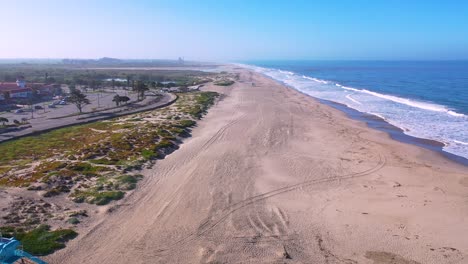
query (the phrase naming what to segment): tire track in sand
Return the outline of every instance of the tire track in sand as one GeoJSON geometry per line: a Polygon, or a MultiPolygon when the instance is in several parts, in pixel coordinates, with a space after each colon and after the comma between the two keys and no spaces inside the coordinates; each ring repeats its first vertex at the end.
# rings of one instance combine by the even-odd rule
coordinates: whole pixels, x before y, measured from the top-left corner
{"type": "Polygon", "coordinates": [[[197,239],[213,229],[229,217],[233,213],[245,207],[260,201],[285,193],[297,190],[306,187],[322,183],[351,179],[365,176],[381,170],[386,164],[386,159],[384,155],[379,155],[379,160],[376,165],[366,170],[360,172],[344,175],[305,181],[300,183],[287,186],[280,188],[245,199],[223,209],[223,211],[210,220],[206,221],[200,225],[197,232],[193,232],[182,238],[172,243],[169,247],[157,250],[155,256],[162,256],[170,250],[176,247],[197,239]]]}

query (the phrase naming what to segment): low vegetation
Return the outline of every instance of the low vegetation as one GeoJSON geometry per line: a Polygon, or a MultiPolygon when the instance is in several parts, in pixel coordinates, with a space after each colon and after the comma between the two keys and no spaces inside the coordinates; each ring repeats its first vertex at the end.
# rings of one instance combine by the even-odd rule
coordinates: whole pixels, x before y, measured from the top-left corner
{"type": "MultiPolygon", "coordinates": [[[[163,83],[171,83],[175,86],[188,85],[186,86],[201,84],[206,82],[215,74],[201,71],[189,70],[160,70],[156,69],[152,70],[131,69],[107,69],[103,68],[99,69],[89,69],[88,67],[92,67],[89,63],[87,67],[73,65],[61,64],[32,64],[26,63],[24,64],[0,64],[0,82],[15,82],[17,76],[22,75],[26,76],[26,81],[32,83],[55,83],[89,87],[93,89],[102,86],[110,86],[114,87],[133,86],[133,82],[139,81],[150,82],[155,84],[150,86],[164,87],[163,83]]],[[[127,67],[132,64],[126,64],[127,67]]],[[[139,64],[140,67],[145,64],[139,64]]],[[[145,66],[153,65],[153,63],[145,66]]],[[[119,64],[119,67],[123,65],[119,64]]]]}
{"type": "MultiPolygon", "coordinates": [[[[174,104],[165,108],[94,123],[58,129],[35,136],[26,137],[0,144],[0,187],[18,187],[37,192],[45,198],[60,196],[68,198],[71,202],[104,205],[123,198],[127,192],[136,188],[138,182],[144,177],[137,172],[145,166],[150,166],[155,160],[160,159],[177,149],[182,139],[190,135],[191,129],[215,101],[218,94],[210,92],[179,93],[179,100],[174,104]]],[[[0,220],[0,225],[4,225],[2,233],[14,234],[22,242],[27,250],[34,254],[47,254],[62,247],[64,242],[77,235],[72,230],[62,229],[51,231],[49,227],[42,225],[52,221],[58,221],[71,228],[80,223],[83,218],[88,217],[86,213],[73,213],[42,200],[32,200],[18,199],[13,202],[11,208],[0,220]]]]}
{"type": "Polygon", "coordinates": [[[235,83],[233,80],[219,80],[221,81],[217,81],[213,84],[220,86],[229,86],[235,83]]]}
{"type": "Polygon", "coordinates": [[[56,192],[72,193],[78,189],[88,189],[97,186],[95,180],[100,177],[108,179],[109,184],[99,187],[98,190],[116,190],[115,183],[120,179],[130,179],[132,169],[141,167],[148,161],[161,158],[176,149],[182,138],[190,135],[190,130],[213,103],[218,94],[211,92],[198,92],[194,93],[180,94],[178,102],[167,110],[157,110],[90,124],[80,125],[59,129],[53,131],[0,144],[0,186],[27,187],[44,191],[47,195],[51,196],[56,192]],[[176,113],[179,119],[167,119],[168,113],[176,113]]]}
{"type": "Polygon", "coordinates": [[[12,227],[0,227],[0,231],[4,237],[14,237],[20,241],[25,251],[30,253],[34,255],[46,255],[52,253],[57,250],[65,247],[65,242],[74,238],[78,235],[76,232],[70,229],[59,229],[51,231],[49,225],[39,225],[39,226],[29,231],[25,231],[24,229],[12,227]]]}
{"type": "MultiPolygon", "coordinates": [[[[218,94],[214,92],[204,92],[202,93],[196,93],[192,94],[188,97],[182,98],[176,103],[176,107],[178,107],[182,113],[190,116],[195,119],[199,119],[205,114],[207,110],[213,103],[218,94]],[[187,101],[194,101],[197,103],[193,104],[187,103],[187,101]]],[[[192,120],[185,121],[183,120],[180,122],[191,122],[192,120]]]]}

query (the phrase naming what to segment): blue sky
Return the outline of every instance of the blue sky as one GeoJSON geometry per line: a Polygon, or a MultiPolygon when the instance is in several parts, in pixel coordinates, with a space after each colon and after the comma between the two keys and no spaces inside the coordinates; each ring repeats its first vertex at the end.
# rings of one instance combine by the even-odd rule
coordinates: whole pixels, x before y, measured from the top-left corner
{"type": "Polygon", "coordinates": [[[394,60],[405,59],[411,60],[430,59],[468,59],[468,1],[373,0],[310,1],[210,0],[131,0],[109,1],[79,0],[0,0],[1,22],[0,58],[95,58],[105,56],[123,58],[175,58],[182,56],[188,59],[225,61],[263,59],[372,59],[394,60]]]}

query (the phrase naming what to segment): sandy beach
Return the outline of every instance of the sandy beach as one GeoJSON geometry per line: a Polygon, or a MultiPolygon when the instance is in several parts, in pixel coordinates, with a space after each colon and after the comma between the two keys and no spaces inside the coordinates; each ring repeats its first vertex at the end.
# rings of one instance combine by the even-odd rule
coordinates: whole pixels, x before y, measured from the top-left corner
{"type": "Polygon", "coordinates": [[[112,211],[101,207],[99,220],[78,230],[80,235],[61,250],[44,259],[52,263],[338,263],[381,263],[404,264],[429,263],[468,263],[468,168],[442,157],[439,153],[390,139],[386,133],[369,128],[362,122],[350,119],[343,113],[261,75],[239,68],[228,69],[240,74],[240,79],[234,85],[226,87],[207,85],[203,89],[222,93],[221,99],[193,131],[193,136],[185,141],[179,149],[142,173],[146,176],[132,194],[112,206],[112,211]]]}

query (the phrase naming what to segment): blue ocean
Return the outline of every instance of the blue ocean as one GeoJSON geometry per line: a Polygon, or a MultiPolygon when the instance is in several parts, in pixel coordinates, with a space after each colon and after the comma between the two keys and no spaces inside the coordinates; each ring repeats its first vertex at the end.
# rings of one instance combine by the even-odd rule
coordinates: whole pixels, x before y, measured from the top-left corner
{"type": "Polygon", "coordinates": [[[389,123],[402,129],[405,134],[415,137],[438,141],[444,144],[443,150],[452,154],[468,158],[468,61],[359,61],[251,61],[243,63],[243,65],[283,83],[301,92],[320,99],[340,103],[361,112],[379,116],[389,123]]]}

